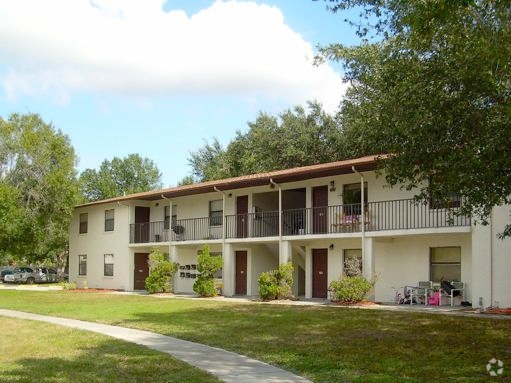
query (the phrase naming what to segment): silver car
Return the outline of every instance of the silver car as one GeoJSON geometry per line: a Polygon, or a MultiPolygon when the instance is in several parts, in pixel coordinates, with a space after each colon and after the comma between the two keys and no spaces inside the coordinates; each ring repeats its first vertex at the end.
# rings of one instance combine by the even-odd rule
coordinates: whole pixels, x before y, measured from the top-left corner
{"type": "Polygon", "coordinates": [[[50,268],[42,267],[35,268],[27,267],[18,267],[13,270],[13,275],[5,275],[4,280],[5,283],[21,283],[32,284],[36,282],[39,283],[48,283],[57,281],[57,274],[56,270],[50,268]]]}

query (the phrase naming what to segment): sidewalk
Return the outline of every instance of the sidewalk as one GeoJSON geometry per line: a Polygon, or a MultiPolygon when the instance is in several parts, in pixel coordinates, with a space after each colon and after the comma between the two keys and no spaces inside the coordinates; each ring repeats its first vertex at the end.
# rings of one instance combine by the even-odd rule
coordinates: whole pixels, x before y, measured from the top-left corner
{"type": "Polygon", "coordinates": [[[166,353],[189,364],[212,374],[225,382],[234,383],[242,382],[251,383],[312,383],[311,381],[286,371],[262,362],[240,355],[220,349],[146,331],[126,328],[90,322],[28,313],[4,309],[0,309],[0,315],[23,319],[36,320],[98,333],[145,346],[158,351],[166,353]]]}

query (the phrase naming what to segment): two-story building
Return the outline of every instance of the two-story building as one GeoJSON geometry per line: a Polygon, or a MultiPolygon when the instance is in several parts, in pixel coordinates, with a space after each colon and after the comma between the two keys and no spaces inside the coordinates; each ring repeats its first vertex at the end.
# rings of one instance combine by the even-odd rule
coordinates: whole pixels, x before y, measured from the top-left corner
{"type": "Polygon", "coordinates": [[[496,235],[509,219],[509,208],[495,208],[488,226],[474,225],[470,217],[453,214],[462,203],[454,198],[446,207],[432,200],[425,204],[414,200],[413,192],[385,186],[385,179],[375,174],[376,158],[370,156],[357,159],[276,171],[134,194],[85,204],[77,206],[70,227],[69,279],[81,286],[85,282],[89,287],[130,290],[142,290],[149,271],[147,261],[151,249],[156,247],[170,254],[170,259],[181,265],[174,279],[174,290],[178,293],[190,293],[197,276],[196,264],[198,255],[207,243],[211,252],[223,258],[222,291],[225,296],[258,294],[257,280],[261,272],[276,268],[280,263],[292,262],[294,267],[294,295],[309,298],[326,298],[329,282],[341,276],[349,260],[358,260],[362,274],[369,278],[376,276],[375,287],[370,299],[390,303],[404,286],[417,286],[419,281],[439,282],[443,279],[463,282],[463,295],[457,299],[468,301],[475,306],[511,306],[511,266],[511,239],[499,240],[496,235]]]}

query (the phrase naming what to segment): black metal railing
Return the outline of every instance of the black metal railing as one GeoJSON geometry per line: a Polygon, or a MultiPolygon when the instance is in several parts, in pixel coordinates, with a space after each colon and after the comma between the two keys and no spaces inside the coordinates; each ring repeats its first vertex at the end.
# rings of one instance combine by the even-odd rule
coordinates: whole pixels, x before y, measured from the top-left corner
{"type": "Polygon", "coordinates": [[[279,216],[278,211],[261,211],[262,212],[232,215],[225,216],[226,224],[226,238],[254,238],[278,236],[279,234],[279,216]]]}
{"type": "MultiPolygon", "coordinates": [[[[365,231],[406,230],[471,226],[471,220],[469,216],[456,214],[460,208],[432,208],[429,204],[411,199],[400,200],[371,202],[364,205],[364,217],[362,218],[362,209],[361,204],[349,204],[333,206],[284,210],[282,214],[282,236],[289,236],[361,232],[363,227],[365,231]]],[[[213,222],[209,217],[177,220],[170,230],[165,222],[138,223],[130,225],[130,243],[169,242],[169,231],[172,236],[172,241],[184,241],[222,239],[224,225],[218,225],[218,220],[213,222]]],[[[225,235],[226,239],[271,237],[279,235],[279,211],[262,211],[254,213],[231,215],[223,216],[225,227],[225,235]]]]}

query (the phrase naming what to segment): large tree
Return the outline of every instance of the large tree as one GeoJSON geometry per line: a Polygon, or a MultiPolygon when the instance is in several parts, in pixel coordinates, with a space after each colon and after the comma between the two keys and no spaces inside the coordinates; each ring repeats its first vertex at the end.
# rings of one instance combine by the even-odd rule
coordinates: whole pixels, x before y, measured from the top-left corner
{"type": "Polygon", "coordinates": [[[87,201],[93,201],[115,197],[133,193],[142,192],[157,189],[162,187],[161,178],[161,173],[155,163],[151,160],[147,158],[143,158],[138,154],[130,154],[124,158],[115,157],[110,161],[105,159],[98,170],[92,169],[87,169],[80,174],[80,182],[83,198],[87,201]]]}
{"type": "Polygon", "coordinates": [[[224,150],[216,138],[211,145],[207,143],[197,151],[191,154],[189,161],[196,179],[201,181],[217,179],[293,167],[334,161],[345,157],[345,147],[342,134],[338,123],[337,116],[332,116],[323,111],[321,104],[314,102],[308,102],[307,109],[301,106],[296,106],[292,109],[288,109],[276,116],[271,115],[261,112],[255,122],[248,122],[249,130],[245,132],[237,131],[235,137],[224,150]]]}
{"type": "Polygon", "coordinates": [[[47,260],[58,262],[65,253],[68,236],[68,227],[74,206],[78,199],[78,191],[75,167],[76,156],[67,136],[54,129],[52,125],[45,123],[38,114],[11,114],[7,120],[0,119],[0,255],[9,255],[26,262],[41,262],[47,260]]]}
{"type": "MultiPolygon", "coordinates": [[[[485,224],[493,207],[511,203],[511,9],[509,0],[431,0],[427,1],[375,0],[329,1],[331,11],[337,12],[356,7],[361,11],[361,18],[352,22],[358,26],[358,32],[364,39],[360,45],[351,47],[334,44],[321,49],[321,57],[340,61],[344,64],[346,79],[351,85],[342,104],[342,123],[353,150],[353,155],[370,151],[390,154],[382,163],[389,184],[421,188],[420,198],[443,197],[456,194],[464,199],[464,213],[471,213],[485,224]]],[[[502,233],[505,237],[511,235],[511,225],[507,224],[502,233]]]]}

